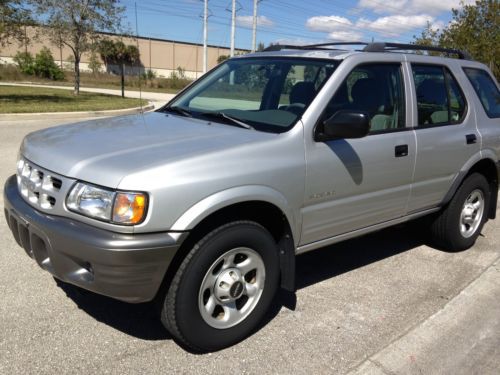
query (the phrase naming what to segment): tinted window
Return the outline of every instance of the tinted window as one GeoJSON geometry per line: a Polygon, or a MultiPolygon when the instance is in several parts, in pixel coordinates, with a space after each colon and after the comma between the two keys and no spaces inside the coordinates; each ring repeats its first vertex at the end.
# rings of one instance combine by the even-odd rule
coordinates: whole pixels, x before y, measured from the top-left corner
{"type": "Polygon", "coordinates": [[[477,94],[488,116],[492,118],[496,118],[500,117],[500,93],[498,88],[490,75],[485,70],[470,68],[463,68],[466,74],[477,94]]]}
{"type": "Polygon", "coordinates": [[[206,119],[230,125],[249,125],[257,130],[278,133],[286,131],[292,127],[311,103],[335,69],[338,63],[330,60],[324,60],[293,58],[240,58],[230,59],[196,82],[173,101],[170,105],[160,110],[168,111],[170,107],[176,107],[176,115],[182,114],[202,119],[206,119]]]}
{"type": "Polygon", "coordinates": [[[401,68],[399,64],[367,64],[355,68],[348,76],[337,91],[327,106],[324,118],[328,118],[340,110],[347,110],[368,112],[370,118],[371,132],[383,131],[405,127],[404,116],[404,103],[403,86],[401,72],[401,68]]]}
{"type": "Polygon", "coordinates": [[[438,66],[414,65],[412,67],[416,90],[418,117],[418,123],[420,126],[459,123],[465,114],[466,104],[464,96],[457,82],[448,69],[438,66]]]}
{"type": "Polygon", "coordinates": [[[450,107],[450,112],[451,122],[459,122],[464,115],[466,108],[466,104],[464,96],[456,80],[447,69],[445,69],[446,75],[446,80],[448,87],[450,107]]]}

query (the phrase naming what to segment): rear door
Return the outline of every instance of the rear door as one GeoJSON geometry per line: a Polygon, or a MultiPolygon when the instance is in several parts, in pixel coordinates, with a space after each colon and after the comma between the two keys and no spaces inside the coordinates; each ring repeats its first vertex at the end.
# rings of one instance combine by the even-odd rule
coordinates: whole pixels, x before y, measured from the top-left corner
{"type": "Polygon", "coordinates": [[[466,170],[467,163],[472,163],[480,154],[480,135],[476,127],[474,107],[469,105],[464,94],[465,77],[458,65],[452,63],[445,65],[420,63],[415,61],[411,63],[414,91],[414,104],[417,110],[411,121],[415,131],[418,148],[414,177],[408,211],[410,213],[434,207],[441,203],[457,178],[461,170],[466,170]]]}
{"type": "Polygon", "coordinates": [[[498,84],[490,73],[481,66],[465,66],[463,70],[469,81],[472,88],[470,98],[475,103],[477,124],[481,134],[482,144],[482,156],[496,160],[500,159],[500,92],[498,84]],[[473,96],[472,91],[477,94],[473,96]]]}

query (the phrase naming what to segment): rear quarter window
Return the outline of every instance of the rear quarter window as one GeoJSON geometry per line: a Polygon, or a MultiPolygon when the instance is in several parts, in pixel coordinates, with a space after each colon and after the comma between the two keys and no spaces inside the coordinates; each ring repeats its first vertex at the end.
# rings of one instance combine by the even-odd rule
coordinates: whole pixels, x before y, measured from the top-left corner
{"type": "Polygon", "coordinates": [[[425,127],[443,125],[456,124],[461,123],[465,115],[467,106],[465,97],[456,80],[451,73],[446,67],[438,65],[426,65],[412,64],[413,75],[416,89],[418,117],[418,123],[419,127],[425,127]]]}
{"type": "Polygon", "coordinates": [[[490,118],[500,118],[500,92],[495,82],[488,72],[484,70],[475,68],[462,68],[472,85],[476,93],[480,100],[485,111],[490,118]]]}

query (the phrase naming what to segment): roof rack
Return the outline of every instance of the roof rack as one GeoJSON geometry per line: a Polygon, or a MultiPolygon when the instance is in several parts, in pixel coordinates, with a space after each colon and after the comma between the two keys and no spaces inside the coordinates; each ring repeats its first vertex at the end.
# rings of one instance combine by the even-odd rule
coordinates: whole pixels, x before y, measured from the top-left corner
{"type": "Polygon", "coordinates": [[[468,52],[456,49],[451,49],[439,47],[431,46],[424,46],[413,44],[387,43],[369,43],[362,51],[369,52],[375,52],[398,51],[410,50],[421,51],[429,51],[442,52],[448,54],[452,54],[457,55],[461,59],[473,60],[468,52]]]}
{"type": "Polygon", "coordinates": [[[380,43],[370,43],[355,41],[351,42],[334,42],[299,46],[289,45],[273,45],[263,50],[267,52],[272,51],[278,51],[286,49],[305,50],[337,50],[334,48],[328,48],[338,46],[360,45],[365,47],[360,51],[369,52],[379,52],[402,51],[428,51],[441,52],[450,55],[457,55],[461,59],[473,60],[468,52],[456,49],[451,49],[432,46],[423,46],[412,44],[388,43],[384,42],[380,43]]]}
{"type": "Polygon", "coordinates": [[[264,49],[265,52],[274,51],[279,51],[284,49],[307,50],[330,49],[332,48],[323,48],[326,47],[338,46],[351,45],[362,45],[366,46],[369,44],[365,42],[360,42],[354,41],[356,42],[333,42],[317,44],[307,45],[279,45],[281,44],[272,45],[264,49]]]}

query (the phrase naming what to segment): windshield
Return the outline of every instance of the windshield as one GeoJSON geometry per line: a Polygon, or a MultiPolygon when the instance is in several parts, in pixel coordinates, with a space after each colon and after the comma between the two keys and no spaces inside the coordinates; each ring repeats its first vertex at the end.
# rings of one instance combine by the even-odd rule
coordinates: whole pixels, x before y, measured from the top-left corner
{"type": "Polygon", "coordinates": [[[189,116],[241,127],[276,133],[285,132],[293,126],[337,67],[338,63],[331,60],[288,58],[236,58],[225,62],[190,87],[171,103],[159,111],[169,111],[181,116],[189,116]]]}

